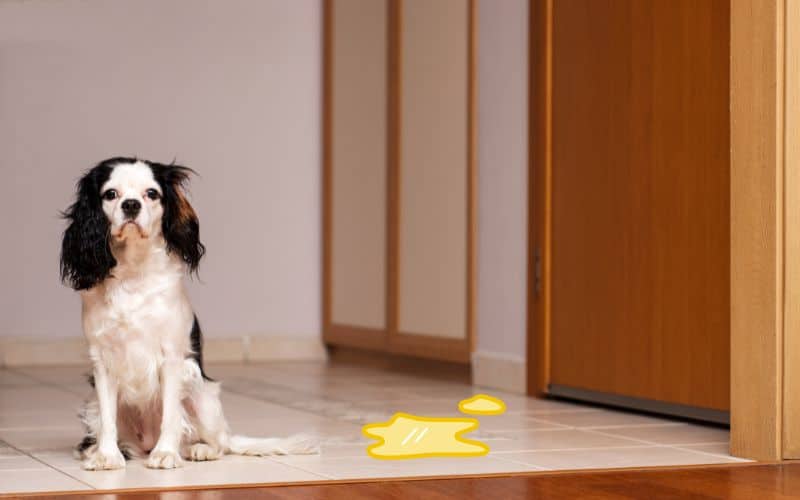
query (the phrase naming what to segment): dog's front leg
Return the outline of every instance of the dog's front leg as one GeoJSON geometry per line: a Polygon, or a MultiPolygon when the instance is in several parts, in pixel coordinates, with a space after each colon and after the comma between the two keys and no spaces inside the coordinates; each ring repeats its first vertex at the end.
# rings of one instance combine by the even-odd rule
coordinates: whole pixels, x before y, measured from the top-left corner
{"type": "Polygon", "coordinates": [[[171,357],[164,361],[160,371],[161,378],[162,418],[159,438],[154,449],[150,453],[147,466],[151,468],[157,468],[168,469],[182,466],[182,460],[179,453],[183,430],[181,414],[181,391],[183,359],[171,357]]]}
{"type": "Polygon", "coordinates": [[[85,470],[100,470],[119,469],[125,467],[125,460],[119,449],[117,438],[117,405],[118,385],[116,379],[111,378],[102,360],[98,357],[92,356],[95,360],[93,374],[98,401],[100,422],[97,438],[97,449],[87,457],[81,465],[85,470]]]}

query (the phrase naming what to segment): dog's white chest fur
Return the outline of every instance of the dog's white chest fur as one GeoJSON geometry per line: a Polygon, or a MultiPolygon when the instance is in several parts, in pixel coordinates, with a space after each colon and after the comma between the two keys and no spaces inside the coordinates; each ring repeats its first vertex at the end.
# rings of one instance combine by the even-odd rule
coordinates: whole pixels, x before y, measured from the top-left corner
{"type": "Polygon", "coordinates": [[[112,277],[93,289],[83,293],[83,305],[84,329],[89,340],[91,357],[101,359],[119,385],[120,400],[132,406],[144,407],[159,403],[159,369],[164,361],[167,349],[182,357],[189,355],[188,335],[192,321],[192,313],[181,283],[181,266],[163,252],[150,250],[146,261],[136,266],[135,272],[123,263],[113,270],[112,277]]]}

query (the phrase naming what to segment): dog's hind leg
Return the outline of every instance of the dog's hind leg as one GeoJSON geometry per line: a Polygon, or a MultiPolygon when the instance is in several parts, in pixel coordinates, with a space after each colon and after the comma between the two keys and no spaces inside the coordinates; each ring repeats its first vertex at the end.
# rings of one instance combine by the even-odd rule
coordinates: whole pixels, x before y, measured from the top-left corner
{"type": "MultiPolygon", "coordinates": [[[[193,439],[185,443],[182,450],[183,457],[189,460],[198,461],[216,460],[224,455],[229,446],[229,431],[223,412],[219,396],[220,390],[219,382],[207,380],[200,376],[199,368],[190,368],[186,371],[191,374],[191,380],[187,380],[187,388],[189,388],[189,397],[185,400],[186,412],[194,428],[193,439]]],[[[187,364],[190,363],[197,367],[195,360],[187,360],[187,364]]]]}

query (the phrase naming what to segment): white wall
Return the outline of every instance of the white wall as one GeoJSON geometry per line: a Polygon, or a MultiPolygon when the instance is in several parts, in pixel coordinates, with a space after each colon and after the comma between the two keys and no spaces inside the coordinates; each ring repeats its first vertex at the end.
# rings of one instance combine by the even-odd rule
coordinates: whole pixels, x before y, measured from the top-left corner
{"type": "Polygon", "coordinates": [[[319,0],[56,0],[0,1],[0,225],[3,236],[0,265],[0,336],[32,338],[80,336],[79,297],[58,282],[59,242],[64,226],[57,213],[71,202],[74,182],[82,171],[105,157],[127,154],[167,162],[174,158],[201,173],[193,182],[192,198],[201,220],[201,235],[209,250],[200,270],[201,282],[190,283],[190,292],[208,337],[263,335],[318,337],[320,333],[320,193],[321,9],[319,0]]]}
{"type": "Polygon", "coordinates": [[[522,392],[525,388],[527,235],[528,129],[528,0],[479,0],[478,105],[478,279],[477,344],[473,365],[475,383],[522,392]]]}

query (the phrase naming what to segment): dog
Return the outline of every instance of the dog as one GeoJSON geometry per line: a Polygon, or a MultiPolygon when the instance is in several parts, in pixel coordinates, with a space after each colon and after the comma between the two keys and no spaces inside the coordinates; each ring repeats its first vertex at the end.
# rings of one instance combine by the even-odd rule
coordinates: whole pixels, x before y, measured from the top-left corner
{"type": "Polygon", "coordinates": [[[79,292],[82,300],[82,328],[88,342],[92,371],[90,382],[95,390],[79,412],[87,433],[75,450],[85,470],[103,470],[125,468],[126,458],[147,457],[146,465],[151,468],[168,469],[178,467],[186,460],[200,461],[220,459],[226,453],[248,455],[309,454],[319,452],[315,437],[300,435],[284,438],[254,438],[230,434],[220,401],[220,383],[208,377],[203,366],[201,328],[183,286],[183,276],[195,273],[206,249],[199,239],[199,218],[184,194],[192,170],[183,166],[123,157],[106,159],[87,171],[77,183],[76,201],[62,214],[69,224],[63,235],[60,262],[61,280],[79,292]]]}

